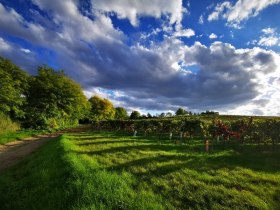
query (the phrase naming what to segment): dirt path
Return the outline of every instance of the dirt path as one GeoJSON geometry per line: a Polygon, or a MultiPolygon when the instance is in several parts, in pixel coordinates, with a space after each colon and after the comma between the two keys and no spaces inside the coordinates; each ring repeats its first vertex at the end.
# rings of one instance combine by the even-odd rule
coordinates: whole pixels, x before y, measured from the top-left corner
{"type": "Polygon", "coordinates": [[[48,141],[53,139],[63,134],[64,133],[74,133],[88,131],[86,130],[90,129],[90,125],[84,125],[86,126],[82,126],[75,128],[65,129],[65,130],[50,134],[44,135],[39,135],[35,137],[31,137],[21,140],[11,142],[4,145],[0,145],[0,173],[6,169],[16,164],[21,161],[25,157],[32,153],[32,152],[36,150],[41,146],[48,141]]]}
{"type": "Polygon", "coordinates": [[[0,145],[0,173],[4,170],[14,165],[19,162],[26,156],[30,154],[45,143],[50,140],[62,134],[62,132],[58,132],[56,133],[44,135],[40,135],[35,137],[30,137],[22,140],[16,141],[11,142],[4,145],[0,145]]]}

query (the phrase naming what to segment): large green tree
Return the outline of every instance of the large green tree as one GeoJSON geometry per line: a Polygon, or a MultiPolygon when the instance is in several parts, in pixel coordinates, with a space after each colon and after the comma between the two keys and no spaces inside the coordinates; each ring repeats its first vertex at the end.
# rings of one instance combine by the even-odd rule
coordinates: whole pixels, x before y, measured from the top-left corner
{"type": "Polygon", "coordinates": [[[115,115],[115,110],[113,105],[108,99],[102,98],[98,96],[94,96],[89,99],[90,108],[89,119],[92,121],[106,120],[110,119],[114,119],[115,115]]]}
{"type": "Polygon", "coordinates": [[[79,119],[83,117],[87,109],[88,104],[86,99],[79,84],[74,81],[65,75],[63,71],[56,71],[46,66],[38,67],[38,75],[31,77],[30,82],[30,87],[27,95],[28,109],[28,119],[27,124],[28,126],[43,127],[51,127],[55,128],[57,127],[73,125],[77,123],[79,119]]]}
{"type": "Polygon", "coordinates": [[[24,115],[23,107],[25,103],[26,99],[25,97],[28,86],[28,74],[22,70],[10,61],[0,56],[0,112],[4,113],[9,116],[13,119],[18,118],[22,118],[24,115]]]}
{"type": "Polygon", "coordinates": [[[132,111],[131,116],[130,114],[130,119],[139,119],[141,115],[140,112],[136,111],[132,111]]]}
{"type": "Polygon", "coordinates": [[[187,111],[182,108],[178,108],[178,110],[176,112],[176,116],[182,115],[186,115],[187,113],[187,111]]]}
{"type": "Polygon", "coordinates": [[[127,119],[128,117],[128,115],[126,109],[122,107],[116,107],[115,110],[115,119],[122,120],[123,119],[127,119]]]}

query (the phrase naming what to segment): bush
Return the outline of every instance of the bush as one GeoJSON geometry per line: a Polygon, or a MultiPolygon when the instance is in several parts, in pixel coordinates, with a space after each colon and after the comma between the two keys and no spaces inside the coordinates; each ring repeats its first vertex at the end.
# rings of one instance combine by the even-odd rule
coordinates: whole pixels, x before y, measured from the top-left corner
{"type": "Polygon", "coordinates": [[[18,123],[12,122],[12,120],[7,116],[2,113],[0,113],[0,135],[7,133],[14,132],[20,129],[20,125],[18,123]]]}

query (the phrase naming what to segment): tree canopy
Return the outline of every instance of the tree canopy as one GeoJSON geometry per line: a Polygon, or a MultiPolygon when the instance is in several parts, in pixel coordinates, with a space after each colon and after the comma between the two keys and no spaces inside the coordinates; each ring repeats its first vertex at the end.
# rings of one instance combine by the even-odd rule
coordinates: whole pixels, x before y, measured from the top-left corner
{"type": "Polygon", "coordinates": [[[1,57],[0,58],[0,112],[4,113],[8,115],[14,119],[17,118],[22,118],[24,115],[23,107],[25,103],[25,97],[28,86],[28,74],[22,70],[10,61],[1,57]]]}
{"type": "Polygon", "coordinates": [[[115,115],[115,110],[113,105],[108,99],[102,98],[98,96],[93,96],[88,100],[90,105],[89,119],[92,121],[106,120],[113,119],[114,119],[115,115]]]}
{"type": "Polygon", "coordinates": [[[132,111],[131,116],[130,114],[130,119],[139,119],[141,115],[140,116],[140,112],[136,111],[132,111]]]}
{"type": "Polygon", "coordinates": [[[182,108],[180,108],[176,111],[175,115],[176,113],[176,116],[183,115],[187,114],[187,111],[182,108]]]}
{"type": "Polygon", "coordinates": [[[56,71],[51,68],[44,66],[38,68],[38,75],[31,77],[29,90],[27,95],[28,111],[28,124],[33,125],[44,127],[57,127],[64,126],[68,124],[74,124],[78,119],[82,118],[85,113],[87,109],[87,101],[85,97],[79,84],[78,84],[63,73],[63,71],[56,71]]]}
{"type": "Polygon", "coordinates": [[[126,109],[122,107],[116,107],[115,110],[115,119],[119,119],[119,120],[123,119],[127,119],[128,117],[128,115],[126,109]]]}

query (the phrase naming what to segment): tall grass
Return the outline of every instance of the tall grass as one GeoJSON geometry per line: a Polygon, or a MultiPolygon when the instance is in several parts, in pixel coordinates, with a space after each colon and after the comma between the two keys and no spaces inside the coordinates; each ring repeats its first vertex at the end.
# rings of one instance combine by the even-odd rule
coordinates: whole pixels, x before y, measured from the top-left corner
{"type": "Polygon", "coordinates": [[[15,132],[20,129],[20,125],[18,123],[12,122],[12,120],[7,116],[0,112],[0,135],[2,135],[8,133],[15,132]]]}

